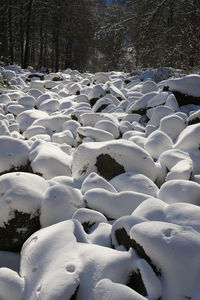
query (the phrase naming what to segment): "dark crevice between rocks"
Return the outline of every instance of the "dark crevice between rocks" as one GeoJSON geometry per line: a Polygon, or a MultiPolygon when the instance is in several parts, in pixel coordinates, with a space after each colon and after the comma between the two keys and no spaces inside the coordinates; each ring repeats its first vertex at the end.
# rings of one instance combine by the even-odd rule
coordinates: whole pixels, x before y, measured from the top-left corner
{"type": "Polygon", "coordinates": [[[95,224],[95,222],[91,223],[89,222],[86,222],[82,223],[83,228],[86,233],[89,233],[90,228],[95,224]]]}
{"type": "Polygon", "coordinates": [[[169,91],[169,86],[164,86],[163,89],[163,91],[167,91],[165,92],[169,91]]]}
{"type": "Polygon", "coordinates": [[[12,168],[8,170],[1,173],[0,172],[0,176],[8,173],[19,172],[34,173],[32,169],[31,164],[29,161],[25,166],[12,167],[12,168]]]}
{"type": "Polygon", "coordinates": [[[54,77],[53,76],[52,81],[63,81],[63,78],[59,77],[54,77]]]}
{"type": "Polygon", "coordinates": [[[80,91],[78,91],[77,90],[76,95],[80,95],[80,91]]]}
{"type": "Polygon", "coordinates": [[[78,132],[77,133],[78,135],[81,140],[87,136],[85,136],[83,135],[78,132]]]}
{"type": "Polygon", "coordinates": [[[188,125],[192,125],[195,124],[200,123],[200,118],[198,117],[195,118],[188,122],[188,125]]]}
{"type": "Polygon", "coordinates": [[[79,288],[79,286],[78,286],[75,291],[75,293],[71,296],[70,300],[76,300],[76,298],[79,288]]]}
{"type": "Polygon", "coordinates": [[[189,95],[185,95],[179,92],[173,91],[173,95],[174,94],[179,105],[180,106],[186,105],[189,104],[200,105],[200,97],[194,97],[189,95]]]}
{"type": "Polygon", "coordinates": [[[92,108],[95,104],[99,99],[100,98],[93,98],[90,100],[90,104],[92,108]]]}
{"type": "Polygon", "coordinates": [[[98,174],[99,174],[107,180],[111,180],[114,177],[120,174],[125,173],[125,168],[118,163],[117,163],[115,159],[114,159],[108,154],[101,154],[96,158],[96,162],[95,167],[96,165],[97,169],[98,174]]]}
{"type": "Polygon", "coordinates": [[[40,73],[31,73],[33,74],[29,74],[28,77],[29,79],[35,77],[40,79],[41,81],[44,80],[44,74],[40,73]]]}
{"type": "Polygon", "coordinates": [[[120,101],[124,100],[123,99],[123,98],[119,96],[117,97],[116,98],[120,101]]]}
{"type": "Polygon", "coordinates": [[[13,215],[13,218],[6,223],[4,223],[4,227],[0,227],[0,250],[3,251],[20,252],[22,247],[24,243],[33,233],[37,231],[41,228],[40,224],[39,215],[39,211],[36,212],[34,216],[31,216],[31,214],[22,212],[15,210],[11,212],[11,215],[13,215]]]}
{"type": "Polygon", "coordinates": [[[138,114],[142,116],[142,115],[146,115],[146,111],[148,110],[144,109],[139,109],[141,110],[136,110],[135,112],[134,110],[130,113],[134,114],[138,114]]]}
{"type": "Polygon", "coordinates": [[[131,239],[124,228],[123,228],[116,230],[115,235],[119,245],[123,245],[127,250],[131,247],[137,252],[138,256],[146,260],[148,263],[150,265],[157,276],[161,276],[161,272],[157,268],[152,262],[150,258],[145,252],[142,246],[138,244],[135,240],[131,239]]]}
{"type": "Polygon", "coordinates": [[[96,111],[97,113],[100,112],[108,106],[108,104],[104,104],[100,106],[96,111]]]}
{"type": "Polygon", "coordinates": [[[123,82],[125,82],[125,84],[127,84],[131,82],[132,81],[127,79],[123,82]]]}
{"type": "Polygon", "coordinates": [[[141,274],[138,268],[137,271],[131,273],[129,277],[129,280],[126,285],[141,295],[145,297],[148,296],[147,291],[143,282],[141,274]]]}
{"type": "Polygon", "coordinates": [[[78,117],[74,114],[71,114],[71,119],[77,121],[78,121],[78,117]]]}

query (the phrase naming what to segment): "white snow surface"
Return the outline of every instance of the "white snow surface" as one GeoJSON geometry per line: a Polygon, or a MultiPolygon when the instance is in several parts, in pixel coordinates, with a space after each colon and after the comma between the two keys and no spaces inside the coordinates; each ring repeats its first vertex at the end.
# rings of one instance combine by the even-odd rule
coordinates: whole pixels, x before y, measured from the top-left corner
{"type": "Polygon", "coordinates": [[[3,77],[12,85],[12,89],[2,89],[0,93],[0,300],[58,300],[65,299],[86,300],[187,300],[200,300],[200,260],[200,105],[194,105],[193,100],[197,103],[200,96],[200,74],[183,75],[180,70],[169,68],[149,69],[145,71],[134,70],[135,76],[121,72],[99,72],[95,74],[68,69],[57,73],[44,74],[44,81],[33,77],[29,83],[25,81],[30,73],[30,68],[26,70],[15,65],[0,68],[3,77]],[[32,225],[32,220],[36,215],[41,229],[28,236],[20,252],[11,252],[9,238],[11,243],[20,240],[20,233],[28,232],[32,225]],[[189,105],[181,105],[173,91],[192,97],[189,105]],[[11,240],[9,235],[16,231],[19,235],[11,240]],[[25,221],[22,219],[24,215],[31,217],[25,221]],[[162,87],[170,87],[167,91],[162,87]],[[20,218],[16,219],[19,211],[20,218]]]}
{"type": "Polygon", "coordinates": [[[190,95],[194,97],[200,97],[200,75],[195,74],[195,75],[192,74],[181,78],[170,79],[166,81],[165,85],[168,86],[170,90],[180,92],[183,94],[190,95]]]}

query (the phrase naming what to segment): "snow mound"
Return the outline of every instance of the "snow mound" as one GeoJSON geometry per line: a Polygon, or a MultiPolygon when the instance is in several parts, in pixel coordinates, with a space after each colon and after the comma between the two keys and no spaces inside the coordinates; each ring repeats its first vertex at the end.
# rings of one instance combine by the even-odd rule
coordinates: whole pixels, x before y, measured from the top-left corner
{"type": "Polygon", "coordinates": [[[14,299],[19,300],[23,300],[24,298],[24,280],[15,272],[7,268],[0,268],[0,282],[1,287],[0,292],[0,298],[6,300],[14,299]]]}
{"type": "Polygon", "coordinates": [[[200,97],[200,75],[195,75],[191,74],[181,78],[170,79],[165,82],[165,85],[168,86],[171,91],[175,91],[179,92],[183,94],[189,95],[195,97],[200,97]]]}
{"type": "Polygon", "coordinates": [[[15,171],[19,170],[23,167],[27,166],[28,162],[29,162],[28,158],[29,154],[29,149],[28,145],[24,141],[7,136],[0,136],[0,174],[11,171],[15,171]]]}
{"type": "Polygon", "coordinates": [[[116,219],[122,216],[126,215],[130,215],[136,208],[140,203],[149,198],[149,195],[141,193],[129,191],[116,193],[113,193],[100,188],[96,188],[88,191],[84,194],[84,200],[86,204],[87,207],[94,209],[102,213],[107,217],[111,219],[116,219]]]}
{"type": "Polygon", "coordinates": [[[0,213],[0,233],[1,231],[0,240],[1,250],[14,251],[18,251],[21,247],[24,242],[32,233],[40,228],[39,216],[41,204],[44,198],[44,195],[49,185],[44,179],[36,175],[23,172],[18,172],[16,173],[10,173],[0,176],[0,188],[1,192],[0,199],[0,204],[1,208],[0,213]]]}
{"type": "Polygon", "coordinates": [[[63,185],[56,185],[54,186],[53,186],[48,189],[41,206],[41,211],[40,220],[42,227],[46,227],[65,220],[72,218],[72,217],[74,213],[78,208],[82,206],[82,195],[78,190],[71,187],[67,187],[63,185]]]}
{"type": "Polygon", "coordinates": [[[153,181],[152,181],[147,177],[146,176],[139,173],[130,172],[126,172],[117,176],[110,180],[110,183],[115,187],[117,191],[121,192],[122,191],[129,191],[140,192],[151,195],[152,196],[156,196],[157,192],[158,192],[158,188],[153,181]]]}
{"type": "Polygon", "coordinates": [[[197,282],[199,277],[199,262],[200,234],[190,227],[185,226],[181,226],[163,222],[155,222],[144,222],[133,226],[130,233],[131,239],[135,241],[137,245],[137,249],[139,255],[142,247],[147,259],[152,262],[159,273],[162,280],[162,299],[166,300],[173,299],[182,300],[184,294],[188,298],[195,299],[198,294],[198,286],[197,282]]]}
{"type": "Polygon", "coordinates": [[[22,255],[20,275],[24,278],[26,286],[24,297],[25,300],[32,300],[39,296],[41,298],[45,300],[51,300],[66,298],[70,299],[76,293],[76,299],[86,299],[90,300],[94,299],[94,288],[98,281],[106,277],[115,282],[125,284],[128,280],[129,276],[135,267],[133,261],[134,254],[131,252],[123,252],[108,248],[92,244],[88,244],[85,235],[78,222],[69,220],[43,229],[30,237],[26,242],[22,250],[22,255]],[[38,261],[38,256],[41,259],[38,261]]]}
{"type": "Polygon", "coordinates": [[[86,143],[79,146],[74,153],[72,167],[72,177],[87,176],[91,172],[95,172],[99,174],[108,180],[118,175],[127,171],[132,171],[141,173],[145,175],[154,181],[156,177],[156,168],[154,163],[152,159],[148,153],[140,147],[133,143],[128,141],[122,140],[114,141],[107,142],[91,143],[86,143]]]}
{"type": "Polygon", "coordinates": [[[29,155],[29,158],[31,162],[31,166],[34,172],[35,173],[40,174],[46,179],[50,179],[56,176],[60,176],[64,175],[68,176],[71,175],[71,156],[70,156],[63,151],[58,147],[50,143],[43,141],[36,141],[33,145],[29,155]],[[49,164],[50,160],[52,162],[49,164]]]}
{"type": "Polygon", "coordinates": [[[95,287],[94,292],[94,300],[100,300],[104,299],[115,300],[145,300],[146,298],[140,295],[136,292],[128,287],[123,285],[119,283],[112,282],[111,280],[107,279],[103,279],[99,281],[95,287]]]}

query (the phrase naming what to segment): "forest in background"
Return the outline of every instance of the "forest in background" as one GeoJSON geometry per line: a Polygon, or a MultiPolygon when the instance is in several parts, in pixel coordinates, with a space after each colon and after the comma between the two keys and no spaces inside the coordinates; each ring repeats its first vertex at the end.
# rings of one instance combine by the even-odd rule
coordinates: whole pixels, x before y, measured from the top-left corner
{"type": "Polygon", "coordinates": [[[135,68],[157,67],[162,66],[171,66],[188,70],[200,66],[200,0],[117,0],[113,1],[99,0],[1,0],[0,11],[0,53],[1,59],[10,64],[16,63],[25,68],[30,65],[37,69],[44,65],[53,71],[69,68],[85,71],[102,71],[119,70],[128,72],[135,68]]]}

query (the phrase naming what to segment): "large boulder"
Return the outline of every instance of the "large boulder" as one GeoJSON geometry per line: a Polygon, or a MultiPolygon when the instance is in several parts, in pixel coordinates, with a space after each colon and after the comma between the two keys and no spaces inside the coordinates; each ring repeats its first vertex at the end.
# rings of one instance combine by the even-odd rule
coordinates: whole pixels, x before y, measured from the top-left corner
{"type": "Polygon", "coordinates": [[[113,141],[104,142],[94,143],[96,142],[85,143],[81,145],[75,150],[73,159],[72,168],[72,176],[77,178],[81,176],[86,177],[89,173],[94,172],[109,180],[118,175],[125,172],[130,171],[137,172],[145,175],[154,181],[156,178],[156,168],[155,164],[149,154],[139,146],[132,142],[124,140],[115,140],[113,141]]]}

